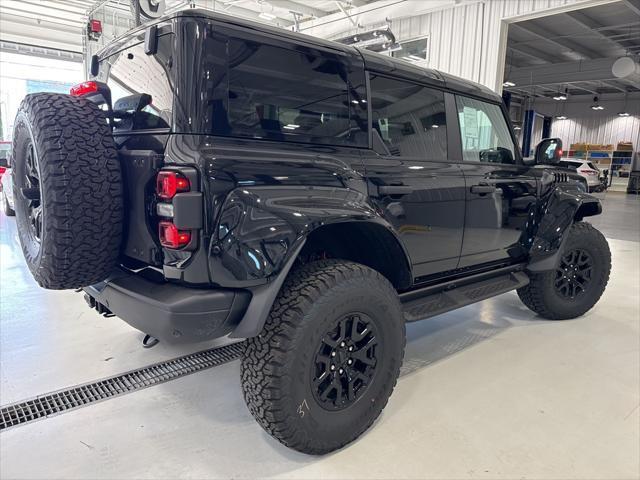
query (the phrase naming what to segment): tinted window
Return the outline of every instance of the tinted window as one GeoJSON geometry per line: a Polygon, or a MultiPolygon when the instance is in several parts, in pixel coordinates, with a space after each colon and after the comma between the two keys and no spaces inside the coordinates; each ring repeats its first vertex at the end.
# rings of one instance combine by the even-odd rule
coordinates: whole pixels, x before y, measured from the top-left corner
{"type": "Polygon", "coordinates": [[[366,118],[366,102],[362,84],[358,93],[357,87],[353,86],[347,67],[337,56],[317,53],[307,50],[299,51],[246,41],[230,39],[228,45],[228,110],[227,121],[214,122],[214,134],[339,145],[367,146],[366,122],[359,117],[366,118]]]}
{"type": "Polygon", "coordinates": [[[509,128],[500,106],[461,96],[456,97],[463,152],[463,160],[468,161],[479,161],[495,163],[515,163],[515,146],[512,139],[509,128]]]}
{"type": "Polygon", "coordinates": [[[447,157],[447,143],[446,120],[443,92],[408,82],[372,75],[370,80],[371,90],[373,135],[380,138],[391,155],[400,156],[419,157],[425,159],[443,159],[447,157]]]}
{"type": "Polygon", "coordinates": [[[576,163],[565,161],[561,161],[557,164],[561,167],[576,170],[578,166],[576,163]]]}
{"type": "MultiPolygon", "coordinates": [[[[170,127],[173,101],[173,91],[170,79],[170,62],[173,45],[173,33],[159,36],[157,53],[153,55],[145,55],[143,43],[133,46],[111,56],[101,62],[98,79],[107,82],[111,90],[112,96],[112,105],[122,104],[126,97],[141,94],[147,94],[151,96],[151,103],[134,114],[135,107],[127,108],[127,112],[121,114],[115,127],[130,130],[164,128],[170,127]]],[[[130,102],[125,102],[131,105],[136,104],[135,99],[130,102]]]]}

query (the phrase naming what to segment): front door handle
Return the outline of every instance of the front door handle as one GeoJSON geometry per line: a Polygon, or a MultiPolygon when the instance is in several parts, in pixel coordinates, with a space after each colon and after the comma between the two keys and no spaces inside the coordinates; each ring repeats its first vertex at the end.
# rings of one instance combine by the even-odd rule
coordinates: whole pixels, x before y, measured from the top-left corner
{"type": "Polygon", "coordinates": [[[383,186],[378,186],[378,191],[380,195],[406,195],[411,193],[415,190],[414,187],[405,185],[385,185],[383,186]]]}
{"type": "Polygon", "coordinates": [[[492,193],[496,191],[496,187],[492,185],[481,184],[479,185],[473,185],[470,190],[472,194],[478,194],[482,195],[492,193]]]}

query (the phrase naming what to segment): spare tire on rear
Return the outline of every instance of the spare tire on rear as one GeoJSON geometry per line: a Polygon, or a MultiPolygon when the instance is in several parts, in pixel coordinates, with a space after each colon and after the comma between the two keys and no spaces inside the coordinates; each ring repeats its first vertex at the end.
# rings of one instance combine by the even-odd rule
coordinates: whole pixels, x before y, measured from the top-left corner
{"type": "Polygon", "coordinates": [[[20,106],[14,126],[13,145],[13,174],[15,206],[19,238],[28,267],[40,286],[50,289],[66,289],[83,287],[104,280],[117,264],[122,237],[123,211],[122,175],[115,144],[104,113],[97,105],[85,99],[62,94],[39,93],[26,96],[20,106]]]}

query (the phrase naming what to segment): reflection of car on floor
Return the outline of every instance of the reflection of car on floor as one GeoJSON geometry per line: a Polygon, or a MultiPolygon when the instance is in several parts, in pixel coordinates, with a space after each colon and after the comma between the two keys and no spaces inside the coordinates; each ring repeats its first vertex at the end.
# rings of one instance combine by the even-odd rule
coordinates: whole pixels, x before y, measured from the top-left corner
{"type": "Polygon", "coordinates": [[[15,216],[12,182],[11,174],[11,170],[4,167],[0,167],[0,200],[2,209],[4,213],[8,216],[15,216]]]}
{"type": "Polygon", "coordinates": [[[589,192],[600,191],[602,188],[602,182],[600,176],[600,170],[591,162],[579,159],[562,159],[557,166],[563,167],[576,172],[586,180],[588,186],[589,192]]]}
{"type": "Polygon", "coordinates": [[[560,139],[543,139],[530,162],[522,158],[501,96],[481,85],[364,50],[192,8],[118,38],[91,59],[92,79],[72,88],[71,95],[37,93],[24,98],[15,124],[13,162],[18,237],[29,269],[40,285],[50,289],[83,288],[88,305],[105,315],[116,315],[136,328],[166,343],[202,342],[226,336],[245,340],[240,371],[245,402],[257,422],[281,443],[305,453],[322,454],[344,447],[369,428],[384,408],[396,384],[404,354],[406,322],[422,320],[514,289],[526,306],[542,318],[557,320],[579,317],[594,306],[605,289],[610,273],[610,251],[604,235],[582,219],[601,213],[600,200],[584,192],[567,170],[557,167],[562,147],[560,139]]]}

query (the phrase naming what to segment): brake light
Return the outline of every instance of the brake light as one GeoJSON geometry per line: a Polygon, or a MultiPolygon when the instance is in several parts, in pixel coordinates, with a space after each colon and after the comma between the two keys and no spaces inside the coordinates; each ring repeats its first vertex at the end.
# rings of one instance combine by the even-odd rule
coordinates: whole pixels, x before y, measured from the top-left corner
{"type": "Polygon", "coordinates": [[[158,173],[156,181],[156,193],[161,199],[168,200],[172,199],[178,192],[185,192],[190,190],[190,181],[179,173],[174,171],[165,170],[158,173]]]}
{"type": "Polygon", "coordinates": [[[590,175],[597,175],[598,173],[598,172],[591,170],[579,170],[579,173],[590,175]]]}
{"type": "Polygon", "coordinates": [[[561,157],[562,157],[563,153],[563,150],[562,149],[558,149],[558,156],[561,157]]]}
{"type": "Polygon", "coordinates": [[[97,82],[93,81],[88,81],[73,86],[70,90],[70,95],[75,96],[85,96],[89,94],[96,93],[98,92],[98,86],[97,82]]]}
{"type": "Polygon", "coordinates": [[[160,242],[163,247],[174,249],[178,249],[188,245],[191,241],[191,232],[187,230],[180,230],[171,222],[163,221],[159,223],[159,236],[160,242]]]}
{"type": "Polygon", "coordinates": [[[6,167],[2,166],[0,166],[0,177],[1,179],[3,175],[6,171],[6,167]]]}

